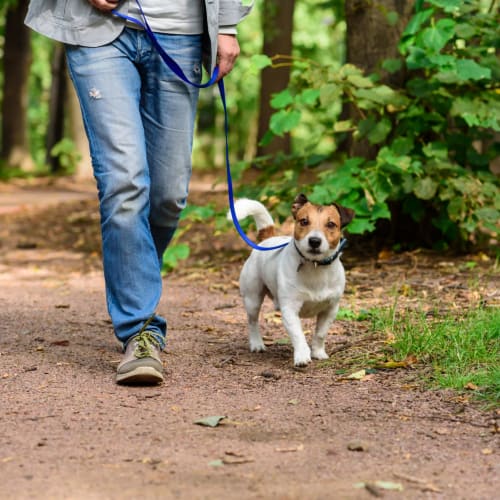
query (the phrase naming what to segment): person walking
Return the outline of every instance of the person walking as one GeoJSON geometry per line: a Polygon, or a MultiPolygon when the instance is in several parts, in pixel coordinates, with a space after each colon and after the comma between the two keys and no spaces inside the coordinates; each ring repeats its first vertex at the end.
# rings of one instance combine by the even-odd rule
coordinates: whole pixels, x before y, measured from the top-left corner
{"type": "Polygon", "coordinates": [[[191,157],[198,89],[183,82],[164,63],[145,30],[113,13],[141,19],[141,8],[161,47],[182,69],[188,79],[196,83],[201,83],[203,65],[211,75],[217,64],[221,79],[232,70],[240,51],[236,35],[237,24],[249,13],[251,6],[244,6],[240,0],[143,0],[68,0],[31,0],[25,24],[45,36],[64,43],[69,72],[79,98],[84,123],[89,142],[94,174],[97,184],[101,222],[103,262],[107,305],[116,337],[123,344],[124,356],[117,368],[116,381],[122,384],[157,384],[165,380],[160,354],[165,347],[168,322],[156,312],[162,292],[161,270],[163,255],[177,227],[181,211],[185,207],[191,173],[191,157]]]}

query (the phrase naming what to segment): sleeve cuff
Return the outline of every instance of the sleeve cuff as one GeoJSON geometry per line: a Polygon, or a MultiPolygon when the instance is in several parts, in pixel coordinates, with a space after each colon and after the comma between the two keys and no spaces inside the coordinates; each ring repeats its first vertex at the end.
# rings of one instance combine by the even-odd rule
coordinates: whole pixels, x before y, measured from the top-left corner
{"type": "Polygon", "coordinates": [[[222,34],[235,35],[237,34],[237,29],[236,25],[232,26],[220,26],[218,30],[218,34],[222,34]]]}

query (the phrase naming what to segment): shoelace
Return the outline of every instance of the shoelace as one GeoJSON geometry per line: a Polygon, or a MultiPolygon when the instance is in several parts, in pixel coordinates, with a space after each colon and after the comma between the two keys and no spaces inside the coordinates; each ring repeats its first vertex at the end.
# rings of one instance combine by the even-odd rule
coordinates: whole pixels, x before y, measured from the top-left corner
{"type": "Polygon", "coordinates": [[[153,353],[153,346],[159,348],[161,347],[159,342],[151,331],[146,330],[139,333],[133,340],[136,344],[134,352],[134,357],[139,358],[152,357],[153,353]]]}

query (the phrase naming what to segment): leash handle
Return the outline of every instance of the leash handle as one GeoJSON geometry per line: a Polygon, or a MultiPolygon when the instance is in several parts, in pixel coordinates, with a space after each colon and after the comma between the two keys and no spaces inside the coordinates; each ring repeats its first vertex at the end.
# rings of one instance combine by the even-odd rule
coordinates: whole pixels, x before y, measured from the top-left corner
{"type": "Polygon", "coordinates": [[[182,69],[166,52],[160,44],[148,23],[139,0],[136,1],[142,17],[142,21],[127,15],[123,14],[116,10],[111,11],[114,15],[139,26],[144,29],[151,41],[165,63],[171,70],[177,76],[186,83],[197,88],[206,88],[211,86],[217,82],[223,108],[224,112],[225,152],[228,193],[228,198],[230,211],[233,223],[240,236],[248,245],[254,249],[262,251],[267,251],[279,249],[289,245],[286,243],[270,247],[258,245],[248,238],[240,225],[235,212],[233,187],[229,156],[229,142],[228,138],[229,132],[228,116],[224,84],[222,78],[218,80],[219,68],[215,67],[214,71],[208,82],[201,84],[191,81],[187,78],[182,69]]]}

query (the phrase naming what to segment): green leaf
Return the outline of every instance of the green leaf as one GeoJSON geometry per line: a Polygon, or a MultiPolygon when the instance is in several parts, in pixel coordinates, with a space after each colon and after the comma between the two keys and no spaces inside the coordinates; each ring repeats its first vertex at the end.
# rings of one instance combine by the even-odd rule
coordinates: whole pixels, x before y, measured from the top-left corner
{"type": "Polygon", "coordinates": [[[428,56],[427,52],[423,49],[419,47],[411,46],[408,51],[408,55],[406,59],[406,62],[408,69],[412,70],[424,68],[431,67],[431,64],[427,56],[428,56]]]}
{"type": "Polygon", "coordinates": [[[212,205],[208,205],[200,206],[196,205],[192,205],[188,204],[181,214],[181,220],[186,220],[198,222],[202,222],[206,220],[215,216],[215,211],[212,205]]]}
{"type": "Polygon", "coordinates": [[[392,125],[390,120],[384,116],[372,129],[367,136],[368,139],[371,144],[377,144],[385,140],[387,136],[392,129],[392,125]]]}
{"type": "MultiPolygon", "coordinates": [[[[478,218],[484,222],[497,223],[500,219],[500,212],[497,210],[491,207],[485,207],[479,209],[475,211],[475,214],[478,218]]],[[[498,227],[497,230],[498,232],[498,227]]]]}
{"type": "Polygon", "coordinates": [[[164,253],[163,258],[163,264],[162,268],[165,270],[173,269],[176,268],[180,260],[184,260],[188,258],[190,254],[190,249],[189,245],[185,244],[171,244],[164,253]]]}
{"type": "Polygon", "coordinates": [[[280,110],[280,111],[272,115],[270,122],[270,128],[275,135],[281,136],[285,133],[290,131],[297,126],[300,121],[301,117],[300,111],[294,110],[280,110]]]}
{"type": "Polygon", "coordinates": [[[272,65],[272,61],[271,58],[266,55],[262,54],[254,54],[250,59],[252,67],[258,70],[261,70],[272,65]]]}
{"type": "Polygon", "coordinates": [[[371,216],[372,220],[377,220],[382,218],[386,219],[390,219],[391,218],[391,214],[389,208],[386,204],[387,203],[377,203],[372,207],[372,211],[371,216]]]}
{"type": "Polygon", "coordinates": [[[463,0],[429,0],[429,3],[438,7],[442,8],[445,12],[450,13],[454,12],[461,8],[464,4],[463,0]]]}
{"type": "MultiPolygon", "coordinates": [[[[380,85],[370,89],[357,89],[353,92],[355,96],[360,99],[365,99],[381,105],[389,105],[395,108],[400,108],[406,106],[408,102],[407,98],[385,85],[380,85]]],[[[357,103],[361,106],[361,103],[357,103]]]]}
{"type": "Polygon", "coordinates": [[[281,109],[286,107],[295,101],[288,88],[276,94],[274,94],[270,102],[271,106],[275,109],[281,109]]]}
{"type": "Polygon", "coordinates": [[[439,142],[433,142],[425,145],[422,150],[426,157],[431,158],[436,158],[445,160],[448,159],[448,149],[445,143],[439,142]]]}
{"type": "Polygon", "coordinates": [[[410,156],[404,155],[399,155],[395,154],[392,150],[386,147],[382,147],[377,156],[377,162],[379,165],[396,167],[391,170],[402,171],[407,171],[411,165],[412,159],[410,156]]]}
{"type": "Polygon", "coordinates": [[[455,32],[457,36],[463,39],[467,39],[471,38],[477,34],[477,31],[475,27],[468,23],[460,23],[455,26],[455,32]]]}
{"type": "Polygon", "coordinates": [[[468,59],[462,59],[456,61],[456,69],[459,79],[463,81],[472,80],[491,79],[491,69],[478,65],[474,60],[468,59]]]}
{"type": "Polygon", "coordinates": [[[345,120],[341,121],[335,122],[334,127],[334,132],[339,133],[349,131],[353,129],[353,125],[351,121],[349,120],[345,120]]]}
{"type": "Polygon", "coordinates": [[[385,59],[382,64],[382,68],[389,72],[390,73],[394,73],[400,70],[402,66],[402,61],[401,59],[397,59],[393,58],[395,59],[385,59]]]}
{"type": "Polygon", "coordinates": [[[320,102],[323,107],[328,107],[332,105],[332,104],[336,104],[340,101],[340,97],[342,93],[342,88],[335,84],[331,83],[322,86],[320,90],[320,102]]]}
{"type": "Polygon", "coordinates": [[[434,25],[423,30],[417,37],[417,41],[421,47],[428,51],[439,52],[454,35],[455,22],[450,19],[441,19],[434,25]]]}
{"type": "Polygon", "coordinates": [[[211,427],[217,427],[220,423],[222,420],[228,418],[225,416],[209,416],[204,418],[194,421],[194,424],[211,427]]]}
{"type": "Polygon", "coordinates": [[[414,143],[412,139],[408,137],[397,137],[389,147],[396,156],[401,156],[409,154],[412,151],[414,143]]]}
{"type": "Polygon", "coordinates": [[[433,15],[435,9],[431,8],[416,13],[410,20],[407,25],[402,35],[403,38],[407,37],[411,35],[415,34],[420,31],[421,26],[433,15]]]}
{"type": "Polygon", "coordinates": [[[320,95],[320,90],[316,89],[306,89],[296,96],[296,101],[302,104],[311,106],[316,104],[320,95]]]}
{"type": "Polygon", "coordinates": [[[367,218],[355,217],[349,224],[348,228],[350,234],[362,234],[366,232],[371,232],[375,230],[375,224],[371,220],[367,218]]]}
{"type": "Polygon", "coordinates": [[[419,199],[428,200],[432,199],[435,195],[439,184],[429,177],[425,177],[425,178],[417,180],[415,183],[413,191],[414,193],[419,199]]]}
{"type": "Polygon", "coordinates": [[[354,74],[347,77],[347,81],[349,82],[356,87],[361,88],[370,88],[374,86],[373,81],[368,78],[362,76],[360,75],[354,74]]]}

